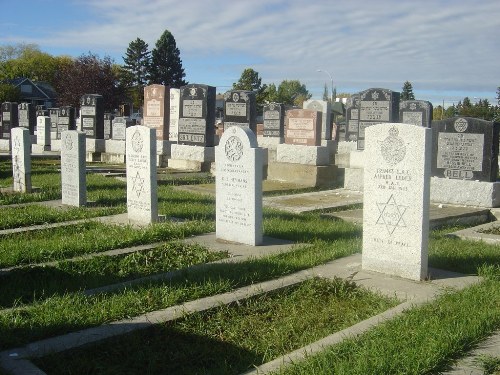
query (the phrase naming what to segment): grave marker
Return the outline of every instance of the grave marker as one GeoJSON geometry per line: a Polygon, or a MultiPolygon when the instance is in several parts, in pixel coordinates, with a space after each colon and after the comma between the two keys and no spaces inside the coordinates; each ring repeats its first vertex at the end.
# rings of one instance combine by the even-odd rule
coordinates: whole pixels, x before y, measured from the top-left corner
{"type": "Polygon", "coordinates": [[[433,121],[432,125],[433,135],[433,147],[432,176],[464,180],[475,180],[493,182],[497,181],[498,167],[499,137],[499,123],[466,117],[455,117],[439,121],[433,121]]]}
{"type": "Polygon", "coordinates": [[[359,94],[354,94],[349,98],[347,99],[346,106],[346,124],[345,141],[357,141],[358,134],[359,130],[359,94]]]}
{"type": "Polygon", "coordinates": [[[285,144],[292,144],[312,146],[321,146],[321,133],[322,113],[314,110],[306,109],[295,109],[286,111],[286,121],[285,144]]]}
{"type": "Polygon", "coordinates": [[[104,139],[104,107],[103,96],[96,94],[87,94],[82,96],[81,101],[80,113],[81,129],[85,133],[87,138],[98,139],[104,139]]]}
{"type": "Polygon", "coordinates": [[[431,144],[431,129],[414,125],[395,123],[373,125],[366,130],[363,213],[363,237],[362,268],[415,280],[421,280],[427,277],[429,220],[431,144]]]}
{"type": "Polygon", "coordinates": [[[13,191],[17,192],[30,193],[32,189],[31,180],[31,139],[29,129],[22,127],[16,127],[11,130],[12,152],[13,184],[13,191]]]}
{"type": "Polygon", "coordinates": [[[36,142],[37,146],[41,146],[41,149],[45,151],[50,149],[51,141],[51,121],[50,117],[46,116],[37,116],[37,127],[36,125],[37,132],[37,140],[36,142]]]}
{"type": "Polygon", "coordinates": [[[157,140],[167,140],[169,133],[169,106],[170,102],[169,97],[169,88],[163,85],[157,84],[144,87],[144,115],[142,125],[146,126],[155,130],[157,140]]]}
{"type": "Polygon", "coordinates": [[[15,102],[4,102],[1,107],[2,109],[2,139],[10,139],[11,135],[11,129],[18,127],[19,122],[18,121],[18,104],[15,102]]]}
{"type": "Polygon", "coordinates": [[[64,106],[59,108],[58,113],[58,126],[57,139],[61,139],[61,135],[63,131],[72,130],[77,130],[76,126],[75,111],[74,107],[68,106],[64,106]]]}
{"type": "Polygon", "coordinates": [[[111,138],[111,128],[114,117],[115,116],[110,113],[106,112],[105,114],[104,112],[104,132],[103,139],[107,140],[111,138]]]}
{"type": "Polygon", "coordinates": [[[123,117],[117,117],[113,119],[111,130],[112,132],[112,139],[115,140],[119,140],[123,141],[126,140],[126,128],[133,126],[133,122],[129,118],[123,117]]]}
{"type": "Polygon", "coordinates": [[[428,101],[418,100],[409,100],[400,102],[399,117],[401,123],[417,125],[431,128],[431,124],[433,115],[433,108],[432,104],[428,101]]]}
{"type": "Polygon", "coordinates": [[[331,130],[330,126],[331,120],[331,103],[327,101],[321,100],[308,100],[303,102],[303,109],[310,109],[318,111],[322,113],[321,130],[321,139],[327,140],[331,140],[331,130]]]}
{"type": "Polygon", "coordinates": [[[54,139],[52,140],[58,139],[58,120],[59,122],[58,116],[59,112],[59,108],[50,108],[49,111],[49,115],[51,123],[51,139],[54,139]]]}
{"type": "Polygon", "coordinates": [[[193,84],[180,87],[179,123],[178,136],[178,143],[185,145],[193,145],[207,147],[213,147],[214,143],[215,125],[215,103],[216,91],[215,87],[205,85],[193,84]]]}
{"type": "Polygon", "coordinates": [[[267,137],[284,138],[284,105],[280,103],[270,103],[263,106],[263,136],[267,137]]]}
{"type": "Polygon", "coordinates": [[[135,125],[126,129],[126,164],[127,186],[127,207],[129,220],[144,223],[150,223],[158,221],[157,177],[156,168],[156,134],[155,129],[140,125],[135,125]]]}
{"type": "Polygon", "coordinates": [[[226,130],[222,136],[219,145],[216,149],[216,238],[241,243],[253,246],[260,245],[263,239],[262,218],[262,190],[263,150],[258,148],[256,136],[251,130],[235,126],[226,130]]]}
{"type": "Polygon", "coordinates": [[[24,128],[29,129],[31,135],[35,134],[36,120],[36,114],[35,107],[30,103],[20,103],[18,106],[19,126],[24,128]]]}
{"type": "Polygon", "coordinates": [[[180,93],[180,89],[170,88],[170,113],[169,122],[170,120],[169,129],[169,140],[173,142],[178,142],[179,115],[180,93]]]}
{"type": "Polygon", "coordinates": [[[74,130],[61,132],[61,182],[62,204],[74,206],[78,207],[86,205],[86,171],[85,156],[86,138],[85,133],[74,130]]]}
{"type": "Polygon", "coordinates": [[[224,96],[224,131],[232,126],[237,126],[251,129],[255,135],[257,131],[256,126],[256,99],[255,92],[244,90],[233,90],[225,92],[224,96]]]}

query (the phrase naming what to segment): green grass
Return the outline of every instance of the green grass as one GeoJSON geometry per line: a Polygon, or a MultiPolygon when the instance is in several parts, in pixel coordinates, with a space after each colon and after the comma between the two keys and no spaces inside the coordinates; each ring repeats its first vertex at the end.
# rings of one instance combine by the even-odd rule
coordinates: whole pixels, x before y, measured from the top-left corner
{"type": "Polygon", "coordinates": [[[484,356],[479,357],[477,361],[478,363],[484,370],[485,375],[499,375],[500,373],[500,357],[496,357],[488,355],[482,355],[484,356]]]}
{"type": "Polygon", "coordinates": [[[210,262],[227,257],[227,252],[211,252],[207,249],[199,245],[190,245],[179,242],[171,242],[153,249],[116,256],[97,256],[90,259],[75,261],[63,261],[51,266],[42,266],[26,267],[13,270],[7,274],[0,277],[0,308],[12,307],[13,305],[28,304],[36,301],[40,301],[55,295],[60,295],[85,289],[89,289],[183,268],[196,264],[210,262]]]}
{"type": "Polygon", "coordinates": [[[45,371],[52,374],[85,374],[89,373],[120,374],[196,373],[229,374],[238,373],[296,349],[334,332],[342,329],[394,305],[395,301],[380,297],[351,283],[338,279],[332,281],[316,278],[278,291],[267,293],[242,301],[191,315],[181,319],[100,343],[89,348],[74,350],[44,358],[35,362],[45,371]]]}

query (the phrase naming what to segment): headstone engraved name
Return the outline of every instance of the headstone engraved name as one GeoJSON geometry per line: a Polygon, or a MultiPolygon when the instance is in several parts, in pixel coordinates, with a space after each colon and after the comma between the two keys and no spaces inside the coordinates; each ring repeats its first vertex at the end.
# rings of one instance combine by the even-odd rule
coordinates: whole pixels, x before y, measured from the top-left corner
{"type": "Polygon", "coordinates": [[[85,154],[86,140],[85,133],[74,130],[61,132],[61,180],[62,204],[80,207],[86,205],[86,173],[85,154]]]}
{"type": "Polygon", "coordinates": [[[433,107],[431,103],[427,101],[419,100],[409,100],[400,102],[399,117],[401,123],[417,125],[427,127],[431,127],[432,118],[433,114],[433,107]]]}
{"type": "Polygon", "coordinates": [[[170,88],[170,115],[169,122],[170,120],[169,131],[169,140],[173,142],[177,142],[178,140],[179,113],[180,95],[180,89],[170,88]]]}
{"type": "Polygon", "coordinates": [[[35,134],[36,120],[36,114],[35,107],[30,103],[20,103],[18,106],[19,127],[23,127],[29,129],[31,135],[35,134]]]}
{"type": "Polygon", "coordinates": [[[126,160],[127,188],[127,207],[129,220],[144,223],[150,223],[158,221],[157,177],[156,168],[156,134],[155,130],[145,126],[139,125],[135,125],[126,129],[126,160]]]}
{"type": "Polygon", "coordinates": [[[432,176],[454,179],[493,182],[497,181],[498,167],[499,137],[499,130],[500,124],[484,120],[466,117],[456,117],[432,122],[433,138],[432,176]]]}
{"type": "Polygon", "coordinates": [[[2,139],[10,139],[11,135],[11,129],[17,127],[19,123],[18,120],[18,104],[14,102],[4,102],[1,107],[2,109],[2,139]]]}
{"type": "Polygon", "coordinates": [[[241,243],[253,246],[260,245],[263,239],[262,220],[262,186],[263,150],[258,148],[255,134],[249,129],[235,126],[226,130],[222,136],[219,145],[216,149],[216,238],[241,243]]]}
{"type": "Polygon", "coordinates": [[[104,139],[104,107],[103,96],[96,94],[87,94],[82,96],[81,101],[80,114],[81,128],[83,132],[85,132],[87,138],[98,139],[104,139]]]}
{"type": "Polygon", "coordinates": [[[432,133],[430,128],[400,123],[387,123],[372,126],[366,129],[366,137],[364,177],[362,268],[415,280],[421,280],[427,277],[427,255],[429,223],[431,143],[432,133]]]}
{"type": "Polygon", "coordinates": [[[64,106],[59,108],[58,113],[58,126],[57,139],[61,139],[61,132],[69,130],[76,130],[75,110],[74,107],[68,106],[64,106]]]}
{"type": "Polygon", "coordinates": [[[389,90],[380,88],[372,88],[359,93],[359,121],[357,142],[357,148],[360,150],[364,149],[365,129],[369,126],[376,124],[390,122],[399,122],[399,103],[400,93],[389,90]]]}
{"type": "Polygon", "coordinates": [[[191,145],[209,147],[213,147],[214,143],[215,123],[215,103],[216,91],[215,87],[205,85],[193,84],[180,87],[179,125],[178,132],[178,144],[191,145]]]}
{"type": "Polygon", "coordinates": [[[286,121],[285,144],[292,144],[312,146],[321,146],[321,133],[322,113],[314,110],[306,109],[295,109],[286,111],[286,121]]]}
{"type": "Polygon", "coordinates": [[[310,109],[318,111],[322,113],[321,130],[321,139],[331,140],[331,130],[330,126],[331,118],[331,105],[328,101],[320,100],[308,100],[303,103],[303,109],[310,109]]]}
{"type": "Polygon", "coordinates": [[[169,133],[169,106],[170,102],[169,97],[169,88],[163,85],[157,84],[144,87],[144,115],[142,124],[150,128],[155,129],[157,140],[167,140],[169,133]]]}
{"type": "Polygon", "coordinates": [[[264,137],[275,137],[284,138],[284,105],[280,103],[270,103],[263,106],[263,127],[264,125],[263,134],[264,137]]]}
{"type": "Polygon", "coordinates": [[[112,139],[114,140],[118,140],[125,141],[126,139],[126,128],[131,126],[133,125],[131,120],[125,117],[117,117],[113,119],[112,126],[111,131],[112,129],[112,139]]]}
{"type": "Polygon", "coordinates": [[[12,152],[13,186],[13,191],[17,192],[30,193],[32,189],[31,180],[31,142],[29,129],[22,127],[16,127],[11,130],[12,152]]]}
{"type": "Polygon", "coordinates": [[[224,93],[224,130],[225,130],[232,126],[238,126],[251,129],[256,134],[257,131],[256,126],[256,97],[254,91],[238,90],[232,90],[224,93]]]}

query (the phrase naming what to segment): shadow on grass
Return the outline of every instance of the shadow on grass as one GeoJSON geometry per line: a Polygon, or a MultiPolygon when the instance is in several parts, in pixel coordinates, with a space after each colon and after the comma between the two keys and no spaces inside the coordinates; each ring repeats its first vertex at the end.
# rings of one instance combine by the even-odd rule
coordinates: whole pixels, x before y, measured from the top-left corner
{"type": "Polygon", "coordinates": [[[83,350],[75,349],[43,358],[34,361],[41,369],[50,374],[193,374],[236,374],[251,368],[253,364],[262,363],[262,356],[224,341],[181,331],[164,324],[157,327],[146,329],[103,341],[97,345],[88,346],[83,350]],[[129,344],[122,345],[124,340],[129,344]]]}

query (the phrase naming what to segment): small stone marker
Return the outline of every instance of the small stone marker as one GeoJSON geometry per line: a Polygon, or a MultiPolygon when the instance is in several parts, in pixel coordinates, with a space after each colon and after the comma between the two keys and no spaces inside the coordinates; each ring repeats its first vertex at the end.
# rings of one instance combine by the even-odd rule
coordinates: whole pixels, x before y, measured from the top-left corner
{"type": "Polygon", "coordinates": [[[179,125],[178,132],[178,144],[201,146],[206,147],[214,147],[215,123],[215,110],[216,88],[212,86],[193,84],[180,87],[179,125]]]}
{"type": "Polygon", "coordinates": [[[331,120],[331,106],[330,102],[322,100],[308,100],[303,102],[303,109],[310,109],[318,111],[322,113],[321,130],[321,139],[327,140],[331,140],[331,130],[330,126],[331,120]]]}
{"type": "Polygon", "coordinates": [[[364,148],[365,130],[367,127],[375,124],[391,122],[391,123],[399,121],[399,103],[400,93],[381,88],[372,88],[359,93],[359,121],[357,143],[358,150],[363,150],[364,148]]]}
{"type": "Polygon", "coordinates": [[[238,126],[251,129],[256,134],[257,131],[256,126],[256,99],[255,92],[244,90],[229,90],[224,95],[224,131],[232,126],[238,126]]]}
{"type": "Polygon", "coordinates": [[[144,87],[144,115],[142,125],[146,126],[155,130],[157,140],[167,140],[169,133],[169,105],[170,101],[169,96],[169,88],[163,85],[158,84],[154,84],[149,86],[144,87]]]}
{"type": "Polygon", "coordinates": [[[37,142],[36,142],[38,146],[42,146],[43,150],[49,150],[51,145],[51,121],[50,117],[46,116],[38,116],[37,119],[37,142]]]}
{"type": "Polygon", "coordinates": [[[433,149],[432,176],[464,180],[475,180],[493,182],[497,181],[498,167],[499,137],[500,124],[484,120],[466,117],[456,117],[432,122],[433,138],[433,149]]]}
{"type": "Polygon", "coordinates": [[[11,129],[18,127],[19,122],[18,121],[18,104],[15,102],[3,102],[2,105],[2,139],[10,139],[11,135],[11,129]]]}
{"type": "Polygon", "coordinates": [[[86,205],[86,166],[85,162],[86,138],[85,133],[74,130],[61,132],[61,178],[62,204],[80,207],[86,205]]]}
{"type": "Polygon", "coordinates": [[[433,108],[432,104],[428,101],[418,100],[409,100],[400,102],[399,117],[401,123],[410,124],[427,127],[431,127],[431,124],[433,116],[433,108]]]}
{"type": "Polygon", "coordinates": [[[262,244],[263,237],[262,220],[262,192],[263,150],[258,148],[256,135],[249,129],[234,126],[226,130],[222,136],[219,144],[216,148],[216,235],[217,239],[236,242],[254,246],[262,244]]]}
{"type": "Polygon", "coordinates": [[[284,105],[280,103],[270,103],[263,106],[263,136],[265,137],[284,138],[284,105]]]}
{"type": "Polygon", "coordinates": [[[29,129],[22,127],[16,127],[11,130],[12,152],[13,183],[13,191],[17,192],[30,193],[32,189],[31,180],[31,141],[29,129]]]}
{"type": "Polygon", "coordinates": [[[127,186],[127,207],[129,220],[144,223],[150,223],[158,221],[157,177],[156,168],[156,134],[155,129],[140,125],[135,125],[126,129],[126,164],[127,186]]]}
{"type": "Polygon", "coordinates": [[[179,113],[180,97],[180,89],[170,88],[170,115],[169,122],[170,120],[169,133],[169,140],[173,142],[177,142],[178,140],[179,113]]]}
{"type": "Polygon", "coordinates": [[[312,146],[321,146],[321,133],[322,113],[314,110],[306,109],[295,109],[286,111],[286,123],[285,144],[292,144],[312,146]]]}
{"type": "Polygon", "coordinates": [[[431,129],[414,125],[395,123],[373,125],[366,129],[364,180],[362,268],[415,280],[421,280],[427,277],[428,257],[431,145],[431,129]]]}
{"type": "Polygon", "coordinates": [[[74,107],[68,106],[64,106],[59,108],[58,115],[58,126],[57,139],[61,139],[61,135],[63,131],[72,130],[77,130],[76,123],[75,115],[75,111],[74,107]]]}
{"type": "Polygon", "coordinates": [[[133,122],[129,119],[126,117],[117,117],[113,119],[112,126],[111,131],[112,129],[112,139],[115,140],[120,140],[125,141],[126,137],[126,128],[132,126],[133,122]]]}
{"type": "Polygon", "coordinates": [[[86,133],[86,138],[99,139],[104,139],[104,104],[102,95],[94,94],[86,94],[81,97],[80,117],[81,125],[81,130],[86,133]]]}

